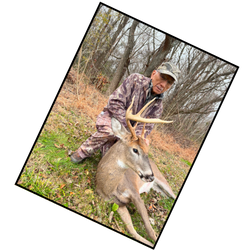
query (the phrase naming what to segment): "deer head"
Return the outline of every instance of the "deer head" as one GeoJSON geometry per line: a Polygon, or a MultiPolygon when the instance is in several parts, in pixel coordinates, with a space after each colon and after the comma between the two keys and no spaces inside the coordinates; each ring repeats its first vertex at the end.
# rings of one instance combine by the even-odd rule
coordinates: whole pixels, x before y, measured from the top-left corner
{"type": "Polygon", "coordinates": [[[154,99],[146,105],[135,115],[133,115],[131,110],[134,102],[134,96],[131,103],[131,104],[127,110],[126,115],[126,121],[130,132],[128,132],[124,126],[115,118],[113,117],[111,121],[113,131],[115,136],[117,136],[120,140],[121,152],[123,152],[119,157],[118,164],[123,168],[130,168],[138,174],[142,180],[146,182],[150,182],[154,180],[154,177],[148,157],[148,146],[145,141],[144,134],[145,136],[145,123],[170,123],[173,121],[164,121],[160,119],[145,119],[140,116],[145,109],[154,101],[154,99]],[[144,123],[143,129],[141,135],[137,136],[135,130],[139,121],[144,123]],[[136,125],[132,126],[129,120],[136,121],[136,125]]]}

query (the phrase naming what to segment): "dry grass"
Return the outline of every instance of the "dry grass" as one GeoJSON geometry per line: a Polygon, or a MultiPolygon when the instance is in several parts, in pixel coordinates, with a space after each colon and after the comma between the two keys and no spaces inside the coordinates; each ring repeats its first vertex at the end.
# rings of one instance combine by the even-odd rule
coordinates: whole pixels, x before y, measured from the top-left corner
{"type": "Polygon", "coordinates": [[[191,163],[192,163],[197,153],[198,149],[198,147],[196,146],[192,146],[188,148],[184,148],[179,144],[177,143],[172,135],[164,134],[159,131],[153,130],[150,135],[149,138],[151,141],[152,146],[156,147],[163,150],[187,160],[191,163]]]}

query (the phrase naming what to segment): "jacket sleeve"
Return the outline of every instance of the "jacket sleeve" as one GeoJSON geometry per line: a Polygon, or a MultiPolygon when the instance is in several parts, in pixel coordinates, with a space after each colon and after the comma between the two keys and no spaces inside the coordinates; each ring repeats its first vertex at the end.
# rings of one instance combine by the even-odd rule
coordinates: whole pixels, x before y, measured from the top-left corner
{"type": "Polygon", "coordinates": [[[124,82],[110,95],[109,100],[107,106],[108,111],[117,119],[123,124],[123,126],[127,128],[126,120],[125,118],[127,102],[128,97],[131,96],[132,91],[133,91],[136,74],[133,74],[124,80],[124,82]]]}

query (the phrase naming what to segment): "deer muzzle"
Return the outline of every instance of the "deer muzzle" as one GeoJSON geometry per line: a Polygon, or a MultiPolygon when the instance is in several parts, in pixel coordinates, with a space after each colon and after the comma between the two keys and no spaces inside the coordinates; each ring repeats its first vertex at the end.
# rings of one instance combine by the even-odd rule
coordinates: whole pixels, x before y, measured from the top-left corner
{"type": "Polygon", "coordinates": [[[146,182],[150,182],[154,181],[154,177],[153,173],[148,175],[149,174],[145,175],[144,175],[140,172],[139,171],[139,175],[142,181],[146,182]]]}

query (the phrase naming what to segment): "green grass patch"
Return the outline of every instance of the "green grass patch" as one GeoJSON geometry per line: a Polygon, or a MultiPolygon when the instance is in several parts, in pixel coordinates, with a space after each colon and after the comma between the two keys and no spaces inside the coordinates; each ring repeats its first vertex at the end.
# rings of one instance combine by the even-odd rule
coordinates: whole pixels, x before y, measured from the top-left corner
{"type": "Polygon", "coordinates": [[[192,164],[192,162],[191,164],[188,160],[182,159],[180,160],[189,166],[193,165],[192,164]]]}
{"type": "MultiPolygon", "coordinates": [[[[100,151],[80,164],[73,164],[68,155],[69,150],[75,151],[95,130],[95,123],[89,118],[80,116],[78,112],[73,110],[67,111],[66,109],[59,112],[52,111],[38,139],[18,182],[18,185],[22,186],[38,194],[86,216],[125,234],[129,235],[126,231],[125,225],[121,220],[116,210],[116,206],[103,201],[95,192],[95,178],[97,165],[101,158],[100,151]],[[113,210],[114,214],[112,221],[109,221],[109,215],[113,210]]],[[[166,178],[171,186],[176,195],[178,193],[187,171],[182,169],[179,163],[174,156],[165,154],[158,149],[152,148],[149,153],[149,157],[155,159],[159,168],[166,178]]],[[[174,200],[165,198],[153,191],[148,194],[142,194],[152,225],[156,233],[160,233],[173,204],[174,200]]],[[[134,205],[130,204],[128,208],[131,214],[132,220],[136,230],[142,236],[153,242],[148,236],[140,215],[134,205]]]]}

